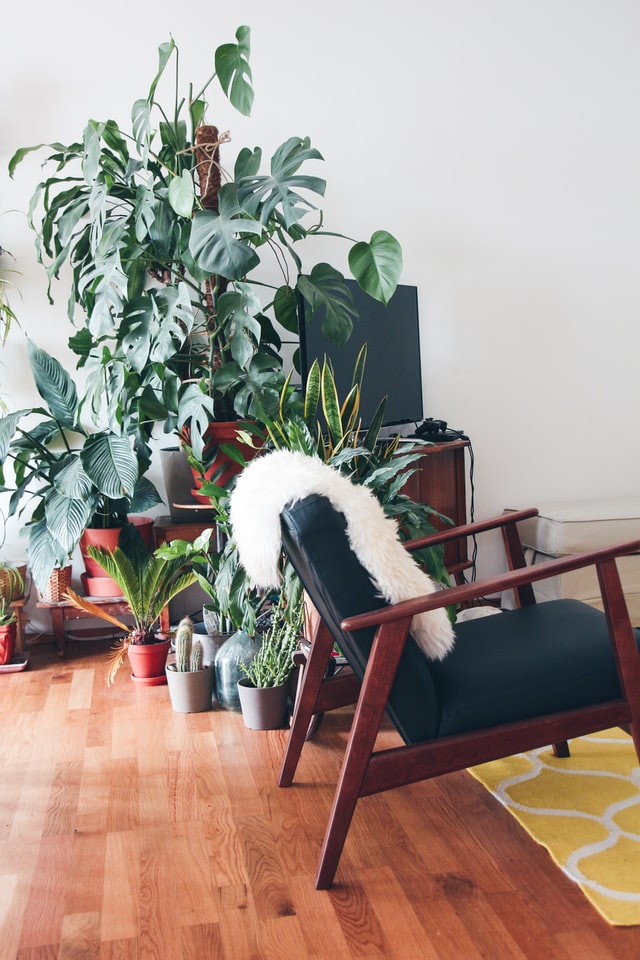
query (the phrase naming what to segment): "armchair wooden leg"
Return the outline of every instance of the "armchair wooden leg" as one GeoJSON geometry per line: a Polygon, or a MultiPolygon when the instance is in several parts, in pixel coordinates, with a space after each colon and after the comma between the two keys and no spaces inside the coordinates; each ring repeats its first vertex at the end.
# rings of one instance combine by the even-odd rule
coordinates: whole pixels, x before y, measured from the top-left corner
{"type": "Polygon", "coordinates": [[[283,787],[290,786],[293,780],[302,749],[304,745],[311,720],[316,710],[316,705],[325,675],[328,660],[331,655],[334,641],[331,633],[323,622],[318,621],[307,662],[303,669],[303,675],[301,679],[302,689],[295,706],[291,726],[279,777],[278,785],[283,787]]]}
{"type": "Polygon", "coordinates": [[[332,884],[358,799],[360,795],[388,701],[389,695],[410,623],[408,619],[379,628],[372,649],[358,702],[323,844],[316,881],[316,889],[328,889],[332,884]]]}
{"type": "Polygon", "coordinates": [[[553,755],[558,758],[566,758],[570,757],[570,750],[569,745],[567,741],[563,741],[553,744],[552,749],[553,755]]]}

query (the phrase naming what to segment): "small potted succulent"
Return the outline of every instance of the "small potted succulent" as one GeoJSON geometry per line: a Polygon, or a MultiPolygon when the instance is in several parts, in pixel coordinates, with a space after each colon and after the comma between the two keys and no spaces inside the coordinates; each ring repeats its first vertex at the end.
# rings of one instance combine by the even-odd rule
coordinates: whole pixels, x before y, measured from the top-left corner
{"type": "Polygon", "coordinates": [[[203,646],[199,639],[193,637],[193,623],[189,617],[184,617],[178,626],[175,637],[175,662],[166,664],[166,674],[173,711],[185,713],[202,712],[210,709],[212,704],[214,671],[212,665],[203,664],[203,646]]]}
{"type": "Polygon", "coordinates": [[[271,623],[264,635],[260,646],[253,660],[247,665],[241,665],[244,676],[238,682],[238,691],[245,725],[252,729],[276,729],[285,725],[288,715],[290,679],[295,667],[293,656],[298,647],[303,627],[303,603],[301,594],[290,600],[281,591],[272,611],[271,623]]]}

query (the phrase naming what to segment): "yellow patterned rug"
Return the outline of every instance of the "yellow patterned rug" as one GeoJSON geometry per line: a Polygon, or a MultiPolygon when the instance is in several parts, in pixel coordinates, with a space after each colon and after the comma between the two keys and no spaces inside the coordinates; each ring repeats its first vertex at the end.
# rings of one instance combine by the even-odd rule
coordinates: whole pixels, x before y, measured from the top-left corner
{"type": "Polygon", "coordinates": [[[640,769],[631,738],[619,728],[570,741],[570,759],[556,759],[548,747],[474,767],[469,771],[500,800],[536,841],[546,847],[554,860],[571,879],[575,881],[608,923],[615,925],[640,925],[640,769]]]}

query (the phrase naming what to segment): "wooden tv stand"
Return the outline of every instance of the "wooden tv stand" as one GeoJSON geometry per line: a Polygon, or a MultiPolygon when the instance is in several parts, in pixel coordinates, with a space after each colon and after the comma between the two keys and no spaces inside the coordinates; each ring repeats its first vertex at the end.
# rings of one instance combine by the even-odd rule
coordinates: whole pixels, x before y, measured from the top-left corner
{"type": "MultiPolygon", "coordinates": [[[[439,444],[425,445],[422,456],[415,472],[408,480],[403,490],[414,502],[427,504],[439,513],[452,520],[455,527],[467,523],[465,450],[471,445],[468,440],[458,439],[439,444]]],[[[444,559],[449,572],[457,579],[465,569],[471,567],[466,540],[450,542],[445,545],[444,559]]],[[[444,529],[448,526],[434,517],[433,524],[436,529],[444,529]]]]}

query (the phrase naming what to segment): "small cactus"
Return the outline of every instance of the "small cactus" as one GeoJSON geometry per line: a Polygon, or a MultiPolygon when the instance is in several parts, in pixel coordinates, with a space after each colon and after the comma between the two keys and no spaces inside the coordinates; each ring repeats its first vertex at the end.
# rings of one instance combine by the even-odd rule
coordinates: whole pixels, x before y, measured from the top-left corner
{"type": "Polygon", "coordinates": [[[201,641],[197,639],[192,641],[192,644],[190,660],[190,671],[195,672],[201,670],[203,665],[203,647],[201,641]]]}
{"type": "Polygon", "coordinates": [[[176,661],[176,670],[179,672],[189,672],[191,668],[192,639],[193,635],[193,623],[189,617],[185,617],[181,621],[177,629],[175,639],[176,661]]]}

